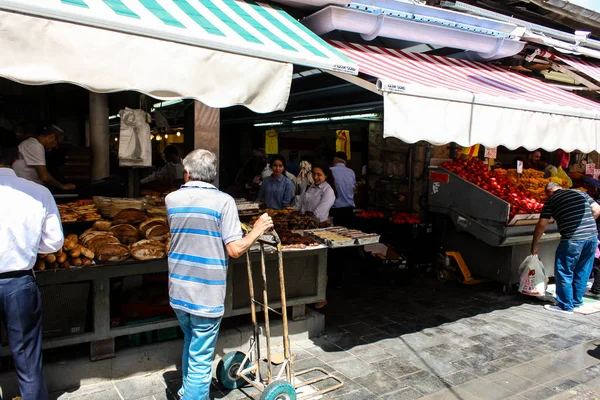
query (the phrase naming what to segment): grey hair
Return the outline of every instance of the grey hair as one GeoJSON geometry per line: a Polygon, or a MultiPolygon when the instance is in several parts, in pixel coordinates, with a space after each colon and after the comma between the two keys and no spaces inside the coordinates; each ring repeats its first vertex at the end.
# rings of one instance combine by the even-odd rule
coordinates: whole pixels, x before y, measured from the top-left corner
{"type": "Polygon", "coordinates": [[[547,184],[545,188],[546,191],[553,191],[558,189],[562,189],[562,186],[556,182],[551,182],[547,184]]]}
{"type": "Polygon", "coordinates": [[[200,181],[210,183],[214,182],[217,174],[217,159],[215,154],[207,150],[201,149],[196,149],[189,153],[182,161],[185,171],[187,171],[190,180],[200,181]]]}

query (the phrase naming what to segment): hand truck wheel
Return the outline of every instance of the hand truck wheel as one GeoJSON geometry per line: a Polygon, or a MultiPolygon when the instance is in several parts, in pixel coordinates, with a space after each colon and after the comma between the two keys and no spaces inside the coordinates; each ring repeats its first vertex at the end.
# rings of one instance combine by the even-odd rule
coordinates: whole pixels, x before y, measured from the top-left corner
{"type": "Polygon", "coordinates": [[[246,381],[238,375],[238,371],[248,368],[249,364],[248,360],[243,367],[242,364],[245,358],[245,354],[238,351],[230,352],[224,355],[218,364],[216,374],[217,379],[223,387],[229,390],[237,389],[245,385],[246,381]]]}
{"type": "Polygon", "coordinates": [[[296,392],[293,386],[289,383],[285,381],[275,381],[268,385],[262,393],[260,399],[261,400],[296,400],[296,392]]]}

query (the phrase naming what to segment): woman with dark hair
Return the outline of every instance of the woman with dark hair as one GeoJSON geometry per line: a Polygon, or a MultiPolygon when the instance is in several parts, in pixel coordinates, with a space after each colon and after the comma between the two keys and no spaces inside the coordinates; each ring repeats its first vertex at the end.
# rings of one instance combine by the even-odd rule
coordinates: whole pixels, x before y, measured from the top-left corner
{"type": "Polygon", "coordinates": [[[295,194],[294,191],[294,183],[288,178],[285,175],[286,162],[283,156],[278,155],[273,158],[271,165],[272,174],[262,182],[258,196],[257,202],[264,203],[267,208],[278,210],[291,206],[295,194]]]}
{"type": "Polygon", "coordinates": [[[328,165],[324,163],[317,163],[312,166],[313,183],[306,191],[302,197],[300,205],[300,213],[312,212],[319,221],[323,222],[328,220],[329,211],[336,199],[335,185],[333,176],[328,165]]]}

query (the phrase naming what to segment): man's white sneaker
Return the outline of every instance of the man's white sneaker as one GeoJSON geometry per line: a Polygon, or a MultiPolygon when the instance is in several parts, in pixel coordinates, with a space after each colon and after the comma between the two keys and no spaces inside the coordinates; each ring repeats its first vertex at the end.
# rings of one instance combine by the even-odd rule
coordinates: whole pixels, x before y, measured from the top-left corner
{"type": "Polygon", "coordinates": [[[566,314],[573,314],[573,311],[563,310],[560,306],[554,305],[544,305],[544,309],[551,311],[560,312],[566,314]]]}

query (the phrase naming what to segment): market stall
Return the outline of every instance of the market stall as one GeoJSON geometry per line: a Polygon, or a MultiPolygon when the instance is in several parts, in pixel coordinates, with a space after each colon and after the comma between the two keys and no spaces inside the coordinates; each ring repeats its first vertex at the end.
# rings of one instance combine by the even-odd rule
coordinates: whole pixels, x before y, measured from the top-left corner
{"type": "MultiPolygon", "coordinates": [[[[35,268],[44,303],[43,314],[44,349],[91,342],[91,358],[95,360],[114,356],[115,347],[114,338],[144,332],[179,326],[168,303],[166,275],[168,268],[166,259],[170,242],[170,236],[163,199],[159,197],[148,197],[140,199],[123,199],[98,197],[93,200],[83,200],[59,205],[66,237],[64,247],[54,254],[39,256],[35,268]],[[135,276],[142,285],[136,296],[125,296],[123,279],[135,276]]],[[[267,210],[273,217],[282,240],[288,301],[295,319],[304,316],[305,306],[325,299],[328,248],[358,246],[379,241],[379,236],[339,227],[323,227],[310,216],[301,215],[292,209],[277,211],[267,210]]],[[[249,313],[246,261],[243,257],[229,262],[225,317],[229,317],[249,313]]],[[[268,286],[278,287],[276,250],[266,247],[268,286]]],[[[240,200],[237,207],[243,219],[262,212],[240,200]]],[[[269,300],[273,307],[278,307],[277,290],[270,290],[274,297],[269,300]]],[[[259,256],[257,245],[250,250],[252,260],[256,262],[259,256]]],[[[255,283],[261,282],[257,275],[255,283]]]]}
{"type": "MultiPolygon", "coordinates": [[[[466,158],[442,163],[438,166],[431,166],[429,174],[429,211],[446,215],[451,223],[450,227],[439,227],[443,230],[442,247],[447,250],[459,251],[471,272],[476,275],[504,283],[508,286],[519,282],[518,267],[530,252],[534,229],[539,218],[545,195],[543,188],[551,180],[542,178],[537,170],[525,170],[523,174],[514,174],[510,171],[503,170],[489,171],[488,166],[476,158],[466,158]]],[[[540,242],[539,255],[544,264],[547,276],[554,276],[554,253],[561,238],[556,225],[553,221],[548,227],[540,242]]]]}

